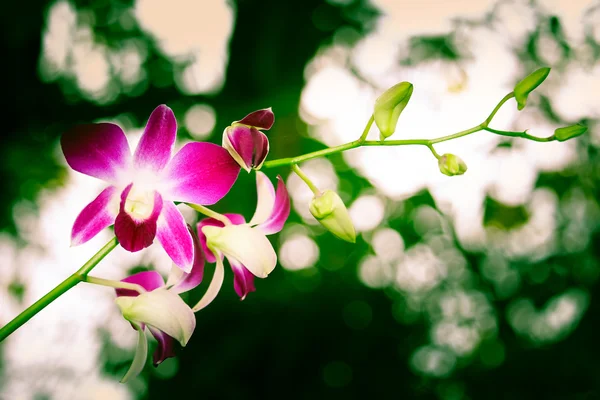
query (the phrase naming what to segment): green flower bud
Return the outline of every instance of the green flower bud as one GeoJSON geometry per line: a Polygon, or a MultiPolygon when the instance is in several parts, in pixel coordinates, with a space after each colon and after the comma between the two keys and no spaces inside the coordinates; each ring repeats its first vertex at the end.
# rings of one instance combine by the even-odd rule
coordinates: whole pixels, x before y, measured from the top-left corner
{"type": "Polygon", "coordinates": [[[375,103],[373,117],[380,131],[380,139],[383,140],[394,133],[399,117],[401,113],[408,103],[413,91],[413,85],[408,82],[401,82],[386,90],[383,94],[379,96],[375,103]]]}
{"type": "Polygon", "coordinates": [[[545,67],[537,70],[533,72],[526,77],[517,84],[514,89],[515,98],[517,102],[518,106],[518,110],[522,110],[525,107],[528,95],[544,81],[550,72],[550,68],[545,67]]]}
{"type": "Polygon", "coordinates": [[[440,157],[438,161],[439,168],[442,173],[448,176],[463,175],[467,170],[467,166],[461,158],[453,154],[447,153],[440,157]]]}
{"type": "Polygon", "coordinates": [[[356,233],[347,209],[343,202],[337,193],[331,190],[326,191],[314,197],[309,205],[309,209],[311,213],[326,229],[339,238],[348,242],[355,243],[356,237],[356,233]]]}
{"type": "Polygon", "coordinates": [[[583,134],[587,131],[587,127],[579,124],[573,125],[556,129],[554,133],[555,138],[559,141],[565,141],[583,134]]]}

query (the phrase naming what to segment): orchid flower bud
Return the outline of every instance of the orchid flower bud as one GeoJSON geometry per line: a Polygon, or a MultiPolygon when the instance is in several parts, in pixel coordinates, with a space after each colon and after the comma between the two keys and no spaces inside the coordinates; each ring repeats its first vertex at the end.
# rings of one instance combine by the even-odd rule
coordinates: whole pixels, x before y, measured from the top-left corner
{"type": "Polygon", "coordinates": [[[464,174],[467,170],[467,166],[461,158],[453,154],[447,153],[440,157],[438,161],[439,168],[442,173],[448,176],[453,176],[460,175],[464,174]]]}
{"type": "Polygon", "coordinates": [[[413,91],[413,85],[408,82],[402,82],[391,87],[378,97],[375,103],[373,117],[380,131],[380,140],[384,140],[395,132],[397,122],[401,113],[408,103],[413,91]]]}
{"type": "Polygon", "coordinates": [[[331,190],[328,190],[315,196],[312,200],[309,206],[310,211],[320,224],[337,237],[348,242],[355,243],[356,239],[356,233],[347,209],[343,202],[337,193],[331,190]]]}
{"type": "Polygon", "coordinates": [[[260,129],[267,130],[271,128],[274,122],[274,115],[270,108],[256,111],[249,114],[241,120],[233,122],[232,125],[226,128],[223,135],[223,147],[228,150],[233,159],[244,169],[249,172],[253,169],[257,170],[261,168],[269,152],[269,141],[265,134],[260,131],[260,129]]]}
{"type": "Polygon", "coordinates": [[[528,95],[542,83],[546,78],[550,72],[550,68],[545,67],[537,70],[533,72],[516,84],[514,91],[515,98],[517,102],[518,106],[518,110],[522,110],[525,107],[528,95]]]}
{"type": "Polygon", "coordinates": [[[587,127],[579,124],[573,125],[556,129],[554,133],[555,138],[559,141],[565,141],[583,134],[587,131],[587,127]]]}

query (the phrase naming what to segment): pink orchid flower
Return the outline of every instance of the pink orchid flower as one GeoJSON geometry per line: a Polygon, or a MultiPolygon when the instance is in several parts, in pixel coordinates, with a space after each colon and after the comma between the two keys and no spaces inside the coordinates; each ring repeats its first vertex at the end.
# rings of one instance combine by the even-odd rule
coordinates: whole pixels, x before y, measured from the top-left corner
{"type": "Polygon", "coordinates": [[[234,275],[234,288],[239,297],[243,300],[247,294],[255,290],[254,277],[264,278],[276,267],[277,259],[274,249],[266,236],[281,231],[290,213],[290,203],[289,196],[282,178],[278,175],[278,183],[276,192],[268,177],[263,172],[256,172],[258,202],[256,210],[250,222],[246,223],[244,217],[238,214],[225,214],[232,224],[225,225],[220,221],[210,218],[200,221],[197,226],[200,242],[208,262],[216,262],[216,268],[213,278],[205,295],[192,310],[197,311],[207,306],[216,296],[222,285],[224,276],[223,257],[228,259],[234,275]]]}
{"type": "Polygon", "coordinates": [[[72,232],[72,246],[87,242],[103,229],[113,224],[116,235],[122,247],[131,252],[138,251],[151,245],[156,238],[177,266],[188,272],[193,264],[193,242],[182,215],[175,205],[174,201],[208,205],[216,203],[230,190],[239,173],[239,167],[225,149],[212,143],[188,143],[171,158],[172,149],[176,138],[177,124],[172,109],[161,104],[152,112],[139,143],[132,158],[125,134],[119,126],[109,123],[101,123],[77,126],[63,135],[61,139],[62,150],[70,167],[77,171],[105,181],[109,184],[93,201],[84,208],[75,221],[72,232]]]}
{"type": "Polygon", "coordinates": [[[255,111],[249,114],[240,121],[234,121],[231,126],[227,127],[223,134],[223,147],[228,150],[231,155],[242,168],[249,172],[253,169],[257,170],[261,168],[269,152],[269,141],[265,134],[260,131],[260,129],[269,130],[272,126],[274,122],[274,114],[270,108],[255,111]]]}
{"type": "Polygon", "coordinates": [[[147,351],[147,343],[144,331],[146,326],[158,343],[157,347],[153,355],[153,363],[155,367],[166,359],[174,356],[175,342],[179,342],[181,346],[185,346],[193,333],[196,323],[193,311],[181,298],[178,294],[191,290],[200,284],[202,280],[204,267],[204,261],[201,248],[197,237],[188,225],[189,230],[193,237],[195,258],[190,273],[185,273],[174,264],[166,284],[160,274],[155,271],[144,271],[125,278],[122,282],[137,284],[147,292],[141,293],[127,289],[117,289],[117,304],[125,317],[138,332],[138,343],[135,356],[130,368],[121,381],[123,382],[140,373],[146,363],[147,351]]]}

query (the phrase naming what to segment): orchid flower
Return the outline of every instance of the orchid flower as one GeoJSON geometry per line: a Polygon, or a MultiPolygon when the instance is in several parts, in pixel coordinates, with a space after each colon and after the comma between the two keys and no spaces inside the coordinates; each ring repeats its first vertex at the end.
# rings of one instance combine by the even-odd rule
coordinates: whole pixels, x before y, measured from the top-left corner
{"type": "Polygon", "coordinates": [[[174,265],[166,285],[160,273],[153,271],[145,271],[129,276],[121,281],[138,285],[147,292],[140,293],[129,289],[116,289],[117,297],[116,302],[125,317],[138,332],[138,342],[133,362],[122,380],[124,382],[140,373],[146,363],[147,351],[147,343],[145,335],[146,326],[157,341],[158,345],[153,355],[153,365],[157,366],[166,359],[175,355],[174,350],[176,340],[184,347],[190,338],[195,328],[196,322],[194,314],[190,307],[180,298],[179,294],[191,290],[201,283],[203,275],[204,261],[198,239],[189,226],[189,231],[193,235],[195,256],[193,266],[190,273],[186,273],[174,265]]]}
{"type": "Polygon", "coordinates": [[[105,181],[109,184],[96,198],[83,209],[76,219],[72,231],[72,246],[87,242],[103,229],[113,224],[115,233],[122,247],[131,252],[138,251],[151,245],[156,238],[177,266],[189,273],[193,262],[193,242],[182,215],[175,205],[175,201],[207,205],[215,204],[230,190],[239,173],[239,167],[225,149],[215,144],[194,142],[187,144],[171,158],[171,153],[176,138],[177,124],[172,109],[162,104],[152,112],[139,143],[132,158],[125,134],[119,126],[109,123],[90,124],[77,126],[63,135],[61,139],[62,150],[70,167],[77,171],[105,181]]]}
{"type": "Polygon", "coordinates": [[[240,121],[234,121],[231,126],[227,127],[223,134],[223,147],[228,150],[235,161],[244,169],[249,172],[253,169],[260,169],[268,154],[269,150],[269,142],[265,134],[260,131],[260,129],[269,130],[272,126],[274,122],[274,114],[270,108],[255,111],[249,114],[240,121]]]}
{"type": "Polygon", "coordinates": [[[280,231],[288,217],[290,212],[290,201],[283,179],[278,175],[278,183],[276,192],[268,177],[262,172],[256,173],[258,199],[256,211],[250,222],[246,223],[244,217],[238,214],[225,214],[231,223],[226,225],[222,222],[212,218],[208,218],[199,222],[197,226],[199,239],[205,255],[208,262],[216,262],[216,268],[213,278],[205,295],[192,310],[197,311],[207,306],[216,296],[222,285],[224,274],[223,257],[227,258],[234,274],[234,288],[239,297],[243,300],[249,292],[255,291],[254,277],[265,278],[276,266],[277,259],[274,249],[266,236],[280,231]]]}

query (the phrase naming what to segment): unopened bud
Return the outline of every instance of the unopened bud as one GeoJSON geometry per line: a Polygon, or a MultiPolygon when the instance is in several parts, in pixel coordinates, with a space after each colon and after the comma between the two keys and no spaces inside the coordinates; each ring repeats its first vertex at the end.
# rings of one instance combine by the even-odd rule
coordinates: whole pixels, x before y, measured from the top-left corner
{"type": "Polygon", "coordinates": [[[331,190],[327,190],[313,198],[310,204],[309,209],[311,213],[317,220],[322,225],[330,232],[339,238],[348,242],[355,243],[356,239],[356,233],[347,209],[343,202],[337,193],[331,190]]]}
{"type": "Polygon", "coordinates": [[[517,84],[514,89],[515,98],[517,102],[518,106],[518,110],[522,110],[525,107],[528,95],[542,83],[546,78],[550,72],[550,68],[546,67],[537,70],[533,72],[526,77],[517,84]]]}
{"type": "Polygon", "coordinates": [[[565,141],[583,134],[587,131],[587,127],[583,125],[578,124],[556,129],[554,133],[555,138],[559,141],[565,141]]]}
{"type": "Polygon", "coordinates": [[[383,140],[392,135],[395,131],[400,114],[407,105],[413,92],[413,85],[408,82],[401,82],[386,90],[383,94],[379,96],[375,103],[373,116],[378,128],[380,131],[380,139],[383,140]]]}
{"type": "Polygon", "coordinates": [[[442,173],[448,176],[453,176],[460,175],[464,174],[467,170],[467,166],[461,158],[453,154],[447,153],[440,157],[438,161],[439,168],[442,173]]]}
{"type": "Polygon", "coordinates": [[[270,108],[259,110],[249,114],[240,121],[236,121],[224,131],[222,145],[230,154],[235,161],[244,169],[249,172],[253,169],[260,169],[268,154],[269,150],[269,142],[267,136],[258,129],[263,129],[268,130],[273,125],[274,119],[274,115],[270,108]]]}

